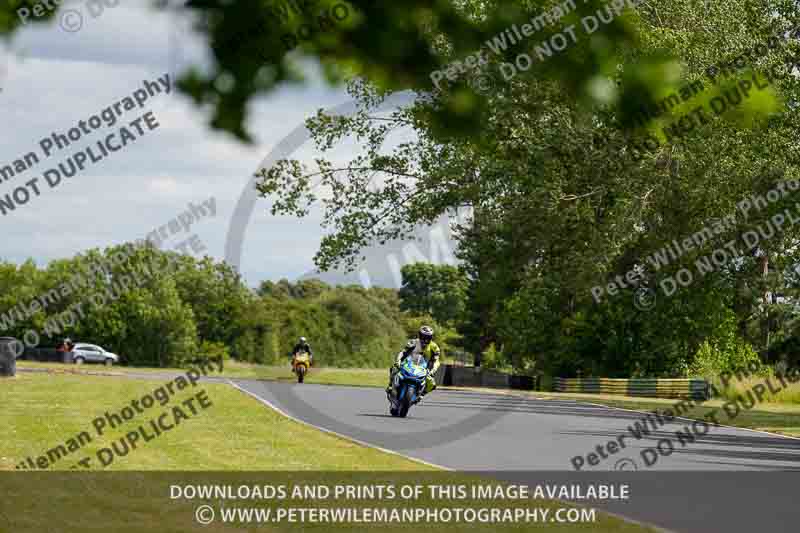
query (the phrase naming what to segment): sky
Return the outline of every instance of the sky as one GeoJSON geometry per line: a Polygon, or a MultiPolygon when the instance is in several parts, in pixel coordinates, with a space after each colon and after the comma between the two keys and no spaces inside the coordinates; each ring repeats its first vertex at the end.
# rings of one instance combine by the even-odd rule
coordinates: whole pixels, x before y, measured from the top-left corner
{"type": "MultiPolygon", "coordinates": [[[[141,88],[143,81],[172,76],[188,64],[207,64],[206,52],[181,15],[151,9],[148,2],[122,1],[94,17],[84,0],[63,2],[61,18],[23,27],[3,49],[0,59],[0,104],[5,131],[0,142],[0,168],[31,152],[38,154],[43,161],[0,184],[0,198],[12,193],[36,176],[42,192],[0,218],[2,226],[2,259],[18,263],[31,258],[39,265],[95,247],[101,248],[141,238],[189,210],[189,203],[199,205],[213,197],[217,213],[196,219],[188,230],[171,235],[161,248],[171,249],[195,232],[213,258],[224,260],[227,234],[236,205],[262,161],[280,141],[320,108],[330,108],[350,101],[343,87],[328,87],[309,65],[310,83],[287,86],[252,102],[247,125],[257,141],[251,146],[207,127],[208,114],[177,92],[156,94],[139,108],[124,112],[115,128],[104,126],[45,159],[39,141],[55,132],[63,133],[141,88]],[[92,146],[110,132],[149,111],[159,125],[108,157],[50,189],[44,182],[43,173],[85,146],[92,146]]],[[[313,269],[313,257],[322,236],[319,212],[303,219],[269,215],[269,199],[257,200],[242,246],[240,270],[251,287],[264,279],[297,279],[313,269]]],[[[299,158],[314,156],[313,147],[308,143],[292,155],[299,158]]]]}

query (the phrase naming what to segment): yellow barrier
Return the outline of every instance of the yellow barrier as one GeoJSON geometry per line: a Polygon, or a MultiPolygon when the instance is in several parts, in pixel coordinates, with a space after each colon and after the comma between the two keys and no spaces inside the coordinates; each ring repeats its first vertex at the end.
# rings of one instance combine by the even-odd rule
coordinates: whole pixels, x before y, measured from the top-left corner
{"type": "Polygon", "coordinates": [[[641,378],[627,379],[605,378],[554,378],[554,391],[558,392],[579,393],[588,393],[665,398],[680,398],[707,399],[709,394],[709,383],[702,379],[655,379],[641,378]]]}

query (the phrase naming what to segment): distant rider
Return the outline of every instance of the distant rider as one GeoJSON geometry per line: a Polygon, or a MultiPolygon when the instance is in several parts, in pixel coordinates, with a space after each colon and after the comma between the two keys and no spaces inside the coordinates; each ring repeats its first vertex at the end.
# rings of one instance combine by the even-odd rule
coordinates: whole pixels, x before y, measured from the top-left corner
{"type": "Polygon", "coordinates": [[[395,375],[399,370],[402,363],[405,359],[413,354],[421,354],[427,361],[429,371],[426,380],[426,385],[425,390],[421,392],[421,397],[432,391],[437,387],[433,376],[440,367],[440,361],[441,351],[438,345],[433,341],[434,333],[433,329],[428,326],[422,326],[419,331],[417,339],[410,339],[406,345],[404,350],[399,353],[395,363],[390,370],[390,377],[389,384],[386,390],[388,393],[392,393],[392,385],[395,375]]]}
{"type": "Polygon", "coordinates": [[[59,355],[64,363],[68,363],[72,362],[71,356],[66,355],[73,351],[74,345],[70,338],[65,338],[58,346],[56,349],[59,355]]]}
{"type": "Polygon", "coordinates": [[[307,341],[306,337],[300,337],[298,343],[294,347],[292,351],[292,360],[296,356],[301,353],[308,353],[309,357],[309,363],[313,365],[313,356],[311,348],[307,341]]]}
{"type": "Polygon", "coordinates": [[[65,338],[62,342],[57,348],[57,351],[62,352],[70,352],[73,350],[74,346],[70,338],[65,338]]]}

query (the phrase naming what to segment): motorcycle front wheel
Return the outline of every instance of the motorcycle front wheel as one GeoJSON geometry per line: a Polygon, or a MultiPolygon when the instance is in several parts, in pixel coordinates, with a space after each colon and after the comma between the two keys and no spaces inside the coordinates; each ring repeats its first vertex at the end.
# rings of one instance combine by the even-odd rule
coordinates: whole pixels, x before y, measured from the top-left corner
{"type": "Polygon", "coordinates": [[[403,392],[401,394],[402,398],[400,401],[398,412],[398,416],[402,418],[406,417],[411,405],[412,401],[412,394],[414,391],[413,386],[409,385],[406,385],[403,392]]]}
{"type": "Polygon", "coordinates": [[[302,383],[304,382],[305,368],[301,366],[300,366],[297,371],[297,375],[298,383],[302,383]]]}

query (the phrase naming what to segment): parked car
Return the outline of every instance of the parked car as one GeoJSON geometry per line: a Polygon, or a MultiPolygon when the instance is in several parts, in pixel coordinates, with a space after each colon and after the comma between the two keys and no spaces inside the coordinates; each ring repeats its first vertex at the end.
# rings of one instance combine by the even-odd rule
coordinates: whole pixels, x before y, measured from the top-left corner
{"type": "Polygon", "coordinates": [[[92,363],[102,363],[108,366],[119,363],[119,356],[113,353],[107,351],[101,347],[96,345],[84,343],[75,343],[72,352],[72,359],[75,364],[92,363]]]}

